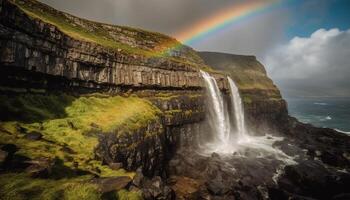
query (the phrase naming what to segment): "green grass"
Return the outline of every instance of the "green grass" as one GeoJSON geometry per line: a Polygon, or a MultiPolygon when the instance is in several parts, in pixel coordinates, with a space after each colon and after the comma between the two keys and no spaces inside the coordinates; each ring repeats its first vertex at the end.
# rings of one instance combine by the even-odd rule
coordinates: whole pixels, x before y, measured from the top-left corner
{"type": "Polygon", "coordinates": [[[63,94],[61,95],[39,95],[25,94],[27,95],[14,96],[0,95],[0,109],[1,113],[3,113],[0,117],[0,121],[11,121],[16,120],[26,122],[37,122],[46,119],[60,118],[66,115],[64,108],[70,104],[74,99],[74,97],[63,94]]]}
{"type": "MultiPolygon", "coordinates": [[[[101,94],[95,94],[77,97],[64,94],[53,94],[49,95],[37,94],[17,94],[15,95],[0,95],[0,102],[2,114],[5,118],[0,120],[0,144],[15,144],[19,149],[14,155],[26,157],[30,159],[48,158],[62,164],[54,166],[50,179],[33,178],[23,173],[8,173],[0,175],[0,191],[1,199],[7,200],[42,199],[55,199],[78,200],[82,199],[95,200],[102,198],[96,186],[89,181],[94,176],[104,177],[127,176],[133,177],[134,173],[123,170],[112,170],[100,161],[95,159],[94,150],[98,142],[97,134],[113,134],[115,129],[122,133],[131,133],[135,130],[147,126],[147,124],[158,120],[159,110],[148,101],[134,96],[130,97],[112,96],[101,94]],[[35,141],[26,139],[25,134],[32,131],[37,131],[43,134],[43,139],[35,141]],[[77,175],[77,171],[83,171],[89,175],[77,175]],[[66,151],[68,147],[72,152],[66,151]]],[[[134,200],[141,199],[141,193],[123,190],[115,193],[116,198],[134,200]]]]}
{"type": "Polygon", "coordinates": [[[138,55],[156,58],[165,58],[173,62],[182,63],[194,68],[200,68],[206,70],[210,70],[210,67],[200,64],[195,63],[202,60],[194,51],[189,51],[184,58],[180,57],[172,57],[166,51],[171,43],[171,47],[181,47],[181,44],[173,38],[167,36],[162,34],[129,27],[104,24],[83,19],[78,18],[51,8],[34,0],[11,0],[16,5],[31,18],[39,19],[44,22],[52,25],[65,34],[75,39],[94,43],[119,52],[121,51],[127,54],[138,55]],[[150,49],[143,46],[134,46],[130,44],[124,43],[117,39],[115,35],[121,35],[121,34],[136,41],[150,40],[156,44],[156,48],[150,49]],[[73,20],[72,17],[81,20],[78,23],[73,20]]]}
{"type": "Polygon", "coordinates": [[[6,200],[24,200],[28,199],[35,200],[54,200],[58,199],[71,200],[97,200],[101,199],[101,193],[98,192],[97,186],[88,181],[93,177],[89,176],[82,176],[78,178],[64,179],[57,180],[47,179],[35,179],[30,177],[25,174],[20,174],[10,173],[0,175],[0,193],[1,199],[6,200]]]}
{"type": "MultiPolygon", "coordinates": [[[[133,37],[142,36],[146,36],[155,38],[161,41],[166,40],[170,40],[170,38],[158,33],[142,31],[139,29],[134,29],[127,27],[109,25],[90,21],[88,20],[81,19],[83,23],[75,23],[67,14],[53,9],[45,5],[34,0],[13,0],[14,3],[22,10],[31,17],[39,19],[47,23],[51,24],[55,26],[61,31],[66,34],[74,38],[79,40],[83,40],[89,42],[93,42],[109,48],[116,49],[120,49],[124,50],[129,53],[133,53],[145,55],[149,55],[151,53],[149,51],[124,44],[115,40],[112,35],[108,32],[104,26],[110,26],[114,32],[118,32],[117,29],[122,29],[127,31],[139,33],[133,37]]],[[[137,38],[140,39],[146,39],[144,38],[137,38]]]]}
{"type": "Polygon", "coordinates": [[[99,94],[89,96],[75,97],[63,94],[59,95],[38,95],[22,94],[14,96],[0,95],[0,101],[4,115],[11,116],[11,121],[6,121],[2,120],[0,123],[0,143],[10,143],[14,144],[20,148],[17,154],[33,159],[40,157],[44,157],[62,160],[65,166],[75,170],[77,169],[90,172],[100,176],[113,176],[128,175],[132,177],[134,173],[126,173],[123,169],[116,171],[111,170],[99,161],[95,160],[94,150],[98,143],[98,139],[96,133],[118,133],[129,134],[138,129],[145,127],[150,123],[158,120],[159,110],[146,100],[135,97],[122,97],[118,96],[110,97],[99,94]],[[25,138],[25,134],[21,133],[20,129],[25,129],[26,132],[37,131],[43,134],[44,140],[34,141],[29,141],[25,138]],[[67,147],[75,153],[73,154],[63,151],[63,147],[67,147]]]}
{"type": "Polygon", "coordinates": [[[141,194],[139,193],[141,192],[133,192],[132,190],[132,192],[125,190],[121,190],[117,192],[117,194],[118,200],[141,200],[142,198],[141,194]]]}

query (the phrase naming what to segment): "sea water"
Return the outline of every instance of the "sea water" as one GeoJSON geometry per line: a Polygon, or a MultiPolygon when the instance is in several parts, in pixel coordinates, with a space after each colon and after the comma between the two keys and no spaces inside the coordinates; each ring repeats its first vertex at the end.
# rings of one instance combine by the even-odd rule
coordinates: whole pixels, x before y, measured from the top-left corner
{"type": "Polygon", "coordinates": [[[302,122],[311,124],[318,127],[332,128],[345,133],[350,134],[350,98],[287,98],[288,106],[289,111],[290,115],[295,117],[302,122]]]}

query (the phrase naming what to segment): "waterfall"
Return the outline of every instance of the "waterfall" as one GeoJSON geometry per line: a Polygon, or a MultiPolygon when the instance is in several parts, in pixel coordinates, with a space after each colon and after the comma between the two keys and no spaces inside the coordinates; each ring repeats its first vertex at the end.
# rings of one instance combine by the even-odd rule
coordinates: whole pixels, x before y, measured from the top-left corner
{"type": "Polygon", "coordinates": [[[228,76],[228,80],[230,89],[231,97],[231,101],[234,111],[235,122],[238,136],[239,141],[240,140],[244,140],[248,138],[245,122],[244,111],[242,103],[242,100],[240,96],[239,91],[234,81],[229,77],[228,76]]]}
{"type": "MultiPolygon", "coordinates": [[[[220,90],[215,79],[206,72],[201,71],[201,74],[205,82],[205,84],[208,94],[208,112],[209,115],[207,119],[210,126],[210,132],[214,139],[213,141],[206,138],[205,142],[199,145],[200,149],[200,153],[206,156],[210,156],[214,152],[223,154],[226,156],[239,156],[259,158],[266,156],[267,157],[274,157],[288,165],[296,164],[293,157],[289,156],[282,151],[273,147],[273,144],[277,141],[282,141],[283,137],[278,137],[266,134],[265,136],[251,136],[249,135],[245,124],[244,111],[241,97],[240,96],[239,91],[234,81],[229,77],[227,77],[229,85],[231,103],[232,109],[225,109],[225,104],[220,90]],[[234,117],[234,123],[231,124],[229,118],[234,117]],[[229,116],[228,110],[233,111],[229,116]]],[[[278,176],[278,172],[274,177],[278,176]]]]}
{"type": "Polygon", "coordinates": [[[201,70],[201,74],[205,82],[205,84],[208,94],[208,113],[209,115],[207,119],[210,127],[210,132],[213,140],[206,139],[204,146],[201,145],[208,153],[213,152],[227,153],[231,153],[236,151],[238,146],[241,143],[249,142],[249,138],[247,132],[245,124],[244,116],[244,112],[239,92],[237,87],[232,79],[228,77],[229,84],[231,95],[230,94],[232,109],[225,108],[225,102],[223,98],[222,94],[217,84],[216,79],[209,74],[201,70]],[[231,123],[230,117],[232,117],[236,120],[233,127],[231,123]],[[230,116],[228,111],[234,111],[234,113],[230,113],[230,116]]]}
{"type": "Polygon", "coordinates": [[[215,141],[213,141],[217,144],[222,144],[226,143],[229,139],[230,135],[230,124],[228,119],[228,115],[227,111],[224,106],[224,101],[219,88],[215,79],[206,72],[202,71],[201,70],[201,74],[205,81],[206,87],[207,88],[210,102],[212,105],[208,107],[209,113],[209,117],[208,119],[210,127],[214,133],[213,137],[215,141]]]}

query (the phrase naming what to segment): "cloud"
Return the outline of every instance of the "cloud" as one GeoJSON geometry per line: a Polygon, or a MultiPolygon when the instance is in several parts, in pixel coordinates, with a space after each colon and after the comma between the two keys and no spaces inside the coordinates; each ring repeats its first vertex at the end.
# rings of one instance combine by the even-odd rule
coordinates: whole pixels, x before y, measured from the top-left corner
{"type": "Polygon", "coordinates": [[[328,30],[320,29],[313,33],[310,37],[295,37],[285,44],[275,48],[262,60],[267,68],[269,74],[281,89],[284,95],[293,97],[298,96],[343,96],[350,97],[350,83],[349,79],[350,69],[350,30],[342,31],[338,29],[332,29],[328,30]]]}

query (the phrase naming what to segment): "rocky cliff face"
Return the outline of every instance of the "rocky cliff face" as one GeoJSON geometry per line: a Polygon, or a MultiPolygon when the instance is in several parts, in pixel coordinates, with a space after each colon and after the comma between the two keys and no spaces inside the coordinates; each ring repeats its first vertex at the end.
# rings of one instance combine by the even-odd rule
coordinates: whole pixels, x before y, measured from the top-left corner
{"type": "MultiPolygon", "coordinates": [[[[327,164],[327,169],[320,172],[342,180],[335,183],[344,188],[348,176],[333,171],[349,167],[348,138],[334,133],[335,139],[327,131],[304,125],[288,117],[286,104],[275,85],[267,76],[263,66],[252,56],[242,56],[214,53],[196,53],[193,49],[179,44],[176,40],[164,35],[132,28],[91,22],[56,10],[33,0],[0,0],[0,166],[0,182],[5,184],[0,187],[0,195],[11,200],[13,192],[20,198],[32,193],[38,199],[56,199],[66,195],[86,194],[93,199],[128,199],[142,196],[147,199],[174,199],[176,194],[177,198],[261,199],[284,196],[293,197],[298,194],[313,196],[315,188],[304,188],[290,189],[301,183],[299,179],[291,179],[295,173],[307,181],[312,181],[301,173],[299,168],[311,168],[324,165],[312,162],[296,167],[289,167],[288,173],[281,178],[281,188],[275,186],[278,180],[271,180],[282,161],[257,157],[257,152],[246,152],[245,157],[222,159],[216,153],[207,158],[197,154],[193,149],[195,138],[205,132],[206,102],[200,70],[208,70],[215,79],[225,96],[229,96],[226,76],[230,75],[238,85],[247,115],[248,126],[262,134],[268,131],[281,131],[288,140],[274,144],[288,154],[299,157],[300,161],[319,160],[327,164]],[[338,149],[329,150],[330,145],[339,145],[338,149]],[[240,173],[233,173],[231,163],[240,173]],[[310,134],[304,142],[303,132],[310,134]],[[19,186],[13,189],[13,181],[19,186]],[[262,167],[259,173],[253,173],[262,167]],[[179,48],[171,49],[174,45],[179,48]],[[207,64],[215,69],[210,69],[207,64]]],[[[331,197],[340,192],[333,188],[331,197]]]]}
{"type": "Polygon", "coordinates": [[[207,64],[213,68],[224,72],[230,75],[237,84],[238,86],[243,100],[245,112],[247,114],[248,122],[248,126],[262,133],[269,131],[273,128],[279,130],[286,124],[288,117],[287,105],[285,101],[281,96],[280,92],[271,79],[267,75],[263,65],[258,61],[255,56],[248,56],[227,54],[223,53],[207,52],[199,52],[199,54],[207,64]]]}
{"type": "MultiPolygon", "coordinates": [[[[64,28],[47,22],[46,17],[37,17],[41,14],[30,12],[38,6],[45,11],[50,9],[33,1],[2,1],[1,24],[1,60],[2,68],[9,67],[34,72],[61,77],[78,82],[87,82],[92,84],[86,84],[91,88],[95,84],[117,86],[149,88],[198,88],[202,87],[202,81],[199,72],[200,67],[204,65],[199,58],[195,64],[189,57],[184,63],[183,59],[190,55],[195,55],[194,51],[186,47],[184,53],[175,54],[178,56],[151,56],[146,53],[139,53],[137,50],[144,48],[155,51],[158,43],[160,46],[161,41],[151,41],[148,36],[170,41],[175,40],[164,36],[155,36],[150,33],[119,27],[116,27],[89,22],[89,24],[104,26],[100,28],[109,30],[114,39],[123,44],[117,49],[102,44],[89,41],[89,38],[72,37],[70,34],[66,34],[64,28]],[[121,48],[128,44],[135,52],[129,52],[121,48]],[[131,39],[125,36],[125,32],[141,39],[137,40],[135,38],[131,39]],[[137,45],[129,42],[131,40],[139,41],[137,45]],[[149,47],[152,43],[154,48],[149,47]]],[[[77,24],[81,24],[82,28],[89,28],[83,24],[84,20],[56,11],[51,15],[65,15],[61,20],[70,20],[77,24]]],[[[219,85],[223,89],[227,87],[224,77],[218,74],[219,85]]],[[[92,32],[96,31],[87,29],[83,31],[92,32]]]]}
{"type": "MultiPolygon", "coordinates": [[[[96,155],[105,163],[122,163],[123,168],[133,171],[140,167],[146,175],[166,175],[165,166],[174,151],[176,146],[180,145],[180,135],[190,138],[194,131],[204,119],[204,102],[202,88],[203,84],[199,71],[200,67],[205,67],[202,61],[190,47],[184,46],[166,55],[150,55],[150,52],[156,52],[162,50],[162,43],[177,43],[174,39],[163,35],[129,28],[96,23],[81,19],[52,9],[35,1],[9,1],[5,0],[0,2],[1,9],[0,16],[0,42],[1,88],[3,92],[10,96],[16,96],[26,93],[30,93],[42,95],[51,94],[59,91],[77,95],[88,94],[94,92],[105,92],[110,95],[117,95],[128,96],[132,94],[148,100],[158,107],[162,113],[157,121],[141,125],[138,130],[121,134],[122,130],[113,130],[99,137],[99,144],[96,149],[96,155]],[[119,42],[114,46],[105,45],[100,41],[91,41],[90,36],[99,29],[105,29],[108,33],[107,38],[119,42]],[[67,33],[67,27],[55,23],[54,17],[58,17],[70,26],[79,27],[75,34],[67,33]]],[[[221,89],[226,90],[228,85],[224,75],[217,73],[212,73],[217,79],[221,89]]]]}

